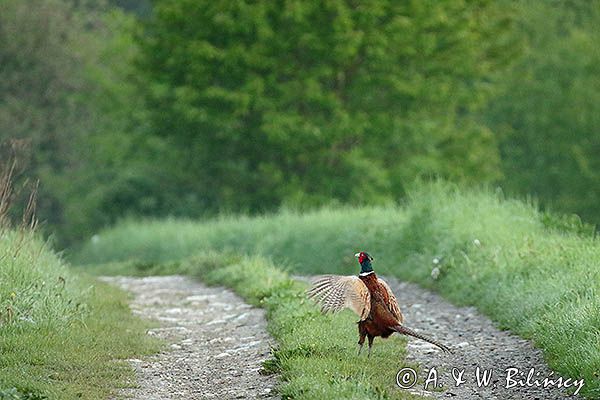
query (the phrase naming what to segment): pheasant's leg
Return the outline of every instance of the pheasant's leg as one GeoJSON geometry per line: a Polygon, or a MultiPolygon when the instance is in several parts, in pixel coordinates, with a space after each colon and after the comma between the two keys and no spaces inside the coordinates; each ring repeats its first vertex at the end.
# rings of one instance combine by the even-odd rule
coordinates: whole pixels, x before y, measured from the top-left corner
{"type": "Polygon", "coordinates": [[[366,330],[363,325],[359,323],[358,327],[359,331],[359,342],[358,340],[359,347],[358,354],[359,356],[362,350],[365,340],[365,338],[367,334],[366,330]]]}
{"type": "Polygon", "coordinates": [[[375,336],[368,335],[368,357],[372,356],[371,355],[371,351],[373,343],[374,337],[375,336]]]}

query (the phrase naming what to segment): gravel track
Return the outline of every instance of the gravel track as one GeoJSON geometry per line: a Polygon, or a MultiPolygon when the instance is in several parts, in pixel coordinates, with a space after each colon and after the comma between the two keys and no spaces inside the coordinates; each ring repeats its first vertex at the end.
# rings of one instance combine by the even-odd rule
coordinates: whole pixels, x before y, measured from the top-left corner
{"type": "Polygon", "coordinates": [[[149,330],[148,334],[166,340],[168,348],[156,355],[144,360],[129,360],[136,370],[138,388],[120,390],[116,399],[154,400],[181,399],[257,399],[274,398],[273,390],[277,382],[274,375],[260,375],[262,361],[268,358],[273,341],[266,331],[266,324],[263,310],[249,305],[231,291],[220,287],[208,287],[192,279],[181,276],[160,276],[143,278],[121,277],[108,277],[103,280],[121,287],[135,295],[130,305],[134,313],[144,318],[157,321],[160,327],[149,330]]]}
{"type": "MultiPolygon", "coordinates": [[[[144,360],[130,360],[137,372],[138,388],[121,390],[118,394],[117,399],[153,400],[164,399],[246,399],[275,398],[274,389],[277,383],[275,375],[260,375],[262,361],[268,358],[274,341],[267,333],[263,310],[250,306],[231,291],[220,287],[208,287],[189,278],[180,276],[139,278],[125,277],[101,278],[105,281],[119,286],[135,295],[131,305],[133,312],[144,318],[155,320],[161,325],[147,333],[167,340],[169,347],[159,354],[144,360]]],[[[488,318],[481,315],[472,307],[456,307],[435,294],[414,285],[386,277],[398,299],[407,326],[440,340],[454,349],[454,354],[444,354],[431,344],[409,337],[408,359],[420,365],[419,382],[409,392],[431,398],[441,398],[501,400],[525,399],[538,400],[556,400],[570,398],[564,389],[521,386],[507,388],[507,368],[516,368],[525,375],[515,375],[513,379],[525,381],[531,368],[536,369],[531,380],[542,381],[545,377],[558,378],[545,364],[540,351],[532,346],[530,342],[498,328],[488,318]],[[431,368],[435,368],[442,388],[424,390],[424,383],[431,368]],[[475,376],[477,367],[483,370],[491,370],[492,377],[488,386],[478,387],[475,376]],[[452,374],[454,368],[456,373],[463,369],[464,383],[457,387],[452,374]]],[[[377,338],[372,351],[377,352],[377,342],[383,339],[377,338]]]]}
{"type": "Polygon", "coordinates": [[[499,330],[493,322],[480,314],[472,307],[456,307],[437,295],[412,284],[385,277],[396,295],[405,319],[405,325],[435,338],[454,349],[454,354],[444,354],[428,343],[410,337],[408,346],[409,360],[413,360],[421,366],[420,377],[426,379],[429,371],[433,366],[438,373],[439,381],[444,385],[441,392],[431,391],[431,386],[424,392],[424,384],[420,383],[414,388],[421,388],[420,393],[435,398],[454,398],[463,400],[480,399],[510,400],[514,399],[555,400],[578,397],[568,396],[566,391],[555,387],[517,386],[507,388],[507,375],[507,368],[516,368],[525,375],[511,375],[511,379],[527,381],[527,375],[532,367],[536,369],[530,383],[537,379],[541,382],[545,377],[558,378],[546,365],[540,350],[534,348],[530,342],[506,331],[499,330]],[[488,386],[478,387],[475,376],[477,367],[492,370],[492,377],[488,386]],[[464,371],[465,383],[456,388],[452,374],[453,367],[464,371]]]}

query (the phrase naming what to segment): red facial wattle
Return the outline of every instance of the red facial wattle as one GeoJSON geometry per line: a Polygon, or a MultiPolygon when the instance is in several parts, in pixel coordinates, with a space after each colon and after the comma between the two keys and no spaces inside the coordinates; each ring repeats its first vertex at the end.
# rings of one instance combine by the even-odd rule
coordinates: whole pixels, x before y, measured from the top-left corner
{"type": "Polygon", "coordinates": [[[364,252],[361,252],[359,255],[358,260],[360,265],[361,264],[363,263],[363,262],[366,258],[367,257],[364,252]]]}

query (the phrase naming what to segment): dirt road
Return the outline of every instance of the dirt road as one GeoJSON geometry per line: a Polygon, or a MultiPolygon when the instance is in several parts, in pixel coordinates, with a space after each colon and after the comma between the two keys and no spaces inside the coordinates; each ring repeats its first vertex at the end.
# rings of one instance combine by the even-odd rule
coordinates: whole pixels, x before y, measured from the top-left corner
{"type": "MultiPolygon", "coordinates": [[[[208,287],[189,278],[180,276],[139,278],[119,277],[102,279],[133,293],[132,308],[136,314],[156,321],[160,326],[148,332],[167,341],[169,348],[148,360],[130,360],[137,372],[139,388],[123,390],[118,395],[118,399],[152,400],[165,399],[241,399],[275,398],[276,376],[260,375],[262,361],[268,358],[273,341],[266,331],[266,324],[262,310],[246,304],[231,291],[220,287],[208,287]]],[[[453,355],[444,354],[428,343],[410,338],[408,348],[409,358],[420,365],[419,375],[422,379],[409,391],[431,398],[454,398],[463,400],[486,399],[508,400],[513,399],[556,400],[568,398],[567,392],[562,388],[536,386],[535,381],[541,382],[547,377],[555,380],[559,377],[547,368],[540,353],[531,343],[496,327],[489,319],[479,314],[474,308],[454,306],[440,297],[417,286],[386,278],[395,292],[405,317],[406,325],[450,345],[455,351],[453,355]],[[433,391],[431,382],[428,390],[424,390],[424,382],[433,368],[437,371],[437,383],[444,385],[433,391]],[[482,377],[485,370],[491,377],[487,385],[477,385],[477,367],[482,377]],[[456,386],[456,379],[462,371],[463,384],[456,386]],[[509,371],[517,371],[512,376],[512,381],[507,380],[509,371]],[[533,374],[528,381],[527,376],[533,367],[533,374]]]]}
{"type": "Polygon", "coordinates": [[[181,276],[164,276],[143,278],[121,277],[102,278],[107,282],[115,284],[135,295],[131,304],[133,312],[144,318],[155,320],[160,326],[147,332],[167,341],[168,349],[146,360],[130,360],[137,372],[138,388],[123,390],[118,394],[117,399],[153,400],[208,399],[255,399],[274,398],[275,376],[259,374],[262,361],[268,358],[273,341],[266,331],[266,325],[263,311],[247,304],[230,290],[218,287],[208,287],[192,279],[181,276]]]}
{"type": "MultiPolygon", "coordinates": [[[[421,367],[420,377],[426,378],[432,367],[436,369],[443,392],[428,391],[424,393],[433,398],[454,398],[463,400],[486,399],[508,400],[515,399],[542,400],[560,400],[568,398],[566,390],[555,387],[539,387],[535,385],[536,380],[542,383],[544,378],[549,377],[554,380],[559,378],[546,365],[540,351],[534,348],[530,342],[508,332],[499,330],[494,323],[471,307],[456,307],[437,295],[412,284],[386,278],[396,295],[405,318],[405,325],[434,337],[454,348],[454,355],[443,354],[428,343],[410,338],[408,348],[409,358],[417,362],[421,367]],[[485,371],[491,372],[491,378],[488,385],[477,385],[477,370],[479,366],[480,379],[485,371]],[[462,378],[466,381],[457,387],[452,372],[457,377],[463,371],[462,378]],[[533,367],[533,376],[527,381],[528,375],[533,367]]],[[[414,387],[423,389],[424,385],[417,385],[414,387]]]]}

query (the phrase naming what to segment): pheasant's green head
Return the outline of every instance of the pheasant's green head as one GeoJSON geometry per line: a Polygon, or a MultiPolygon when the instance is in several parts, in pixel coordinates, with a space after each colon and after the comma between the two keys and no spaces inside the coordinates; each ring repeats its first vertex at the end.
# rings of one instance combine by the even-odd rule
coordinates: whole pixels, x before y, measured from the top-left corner
{"type": "Polygon", "coordinates": [[[360,252],[355,254],[361,267],[361,269],[360,273],[363,274],[367,274],[373,272],[373,269],[371,263],[373,261],[373,257],[371,257],[368,253],[364,252],[360,252]]]}

